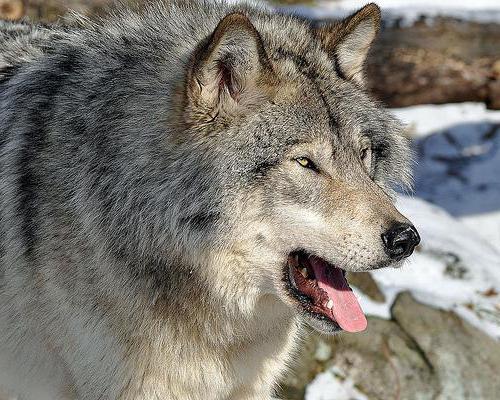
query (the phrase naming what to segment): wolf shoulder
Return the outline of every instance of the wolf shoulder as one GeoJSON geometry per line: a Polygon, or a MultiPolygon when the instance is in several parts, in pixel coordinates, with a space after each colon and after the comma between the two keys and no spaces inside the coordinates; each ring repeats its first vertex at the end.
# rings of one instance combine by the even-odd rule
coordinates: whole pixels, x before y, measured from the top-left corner
{"type": "Polygon", "coordinates": [[[64,32],[64,28],[55,26],[49,26],[37,25],[26,22],[16,22],[0,20],[0,83],[12,75],[13,70],[24,64],[34,61],[43,54],[44,48],[54,37],[64,32]]]}

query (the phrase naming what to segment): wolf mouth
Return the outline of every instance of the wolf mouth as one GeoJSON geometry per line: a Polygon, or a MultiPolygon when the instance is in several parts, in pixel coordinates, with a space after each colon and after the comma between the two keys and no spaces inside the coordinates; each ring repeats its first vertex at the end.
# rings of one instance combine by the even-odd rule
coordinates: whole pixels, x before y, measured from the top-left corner
{"type": "Polygon", "coordinates": [[[354,294],[348,284],[346,278],[346,271],[331,264],[319,257],[309,254],[304,251],[296,251],[288,255],[285,278],[289,292],[298,302],[304,313],[313,318],[333,325],[333,330],[344,330],[350,332],[356,332],[363,331],[367,325],[367,320],[354,294]]]}

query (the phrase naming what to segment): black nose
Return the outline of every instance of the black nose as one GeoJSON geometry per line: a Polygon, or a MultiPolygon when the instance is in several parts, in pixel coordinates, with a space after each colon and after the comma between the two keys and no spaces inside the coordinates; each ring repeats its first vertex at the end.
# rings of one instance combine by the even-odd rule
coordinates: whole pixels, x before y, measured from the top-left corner
{"type": "Polygon", "coordinates": [[[397,223],[393,225],[389,230],[382,234],[382,240],[384,244],[386,252],[392,260],[400,260],[411,255],[414,249],[420,243],[420,237],[414,226],[406,223],[402,224],[397,223]]]}

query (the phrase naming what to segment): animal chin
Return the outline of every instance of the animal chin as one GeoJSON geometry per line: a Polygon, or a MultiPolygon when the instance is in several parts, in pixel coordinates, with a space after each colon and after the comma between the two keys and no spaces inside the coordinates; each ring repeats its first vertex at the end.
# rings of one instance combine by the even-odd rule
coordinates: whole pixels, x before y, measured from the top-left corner
{"type": "Polygon", "coordinates": [[[349,332],[361,332],[367,327],[367,320],[352,290],[347,283],[345,271],[316,256],[311,255],[304,251],[295,251],[288,256],[285,271],[285,281],[289,293],[298,303],[300,308],[312,326],[323,331],[334,332],[342,329],[349,332]]]}

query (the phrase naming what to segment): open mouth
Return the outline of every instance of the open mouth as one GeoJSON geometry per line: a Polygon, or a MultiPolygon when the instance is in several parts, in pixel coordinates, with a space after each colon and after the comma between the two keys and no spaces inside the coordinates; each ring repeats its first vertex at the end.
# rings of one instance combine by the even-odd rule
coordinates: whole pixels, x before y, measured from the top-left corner
{"type": "Polygon", "coordinates": [[[345,271],[332,265],[320,258],[309,254],[303,251],[297,251],[290,254],[287,261],[285,279],[290,293],[299,303],[304,312],[310,317],[334,325],[335,330],[342,329],[349,332],[360,332],[367,328],[367,320],[352,290],[349,286],[345,276],[345,271]]]}

